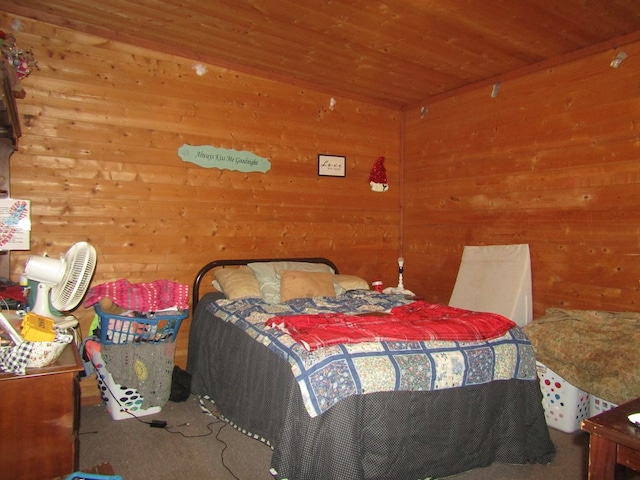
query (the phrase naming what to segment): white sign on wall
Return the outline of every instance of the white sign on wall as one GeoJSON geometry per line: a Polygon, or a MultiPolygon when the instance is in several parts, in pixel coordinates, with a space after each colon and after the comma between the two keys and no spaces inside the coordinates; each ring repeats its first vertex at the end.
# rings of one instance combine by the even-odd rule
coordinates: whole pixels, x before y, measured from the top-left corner
{"type": "Polygon", "coordinates": [[[9,198],[7,199],[0,199],[0,250],[30,250],[30,233],[31,229],[30,210],[30,201],[9,198]]]}

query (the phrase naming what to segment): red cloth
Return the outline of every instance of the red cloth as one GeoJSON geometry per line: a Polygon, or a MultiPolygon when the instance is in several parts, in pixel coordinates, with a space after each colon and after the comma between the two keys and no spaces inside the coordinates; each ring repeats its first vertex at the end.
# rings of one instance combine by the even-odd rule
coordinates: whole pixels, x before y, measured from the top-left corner
{"type": "Polygon", "coordinates": [[[27,300],[24,294],[24,287],[17,285],[12,285],[8,286],[0,286],[0,297],[5,298],[9,298],[26,304],[27,300]]]}
{"type": "Polygon", "coordinates": [[[114,304],[126,309],[138,312],[153,312],[174,307],[184,311],[188,308],[189,296],[189,287],[169,280],[157,280],[146,283],[131,283],[124,278],[116,281],[98,285],[90,289],[84,303],[85,308],[99,302],[103,298],[110,298],[114,304]]]}
{"type": "Polygon", "coordinates": [[[507,331],[516,326],[514,322],[498,314],[470,311],[439,304],[432,304],[422,301],[417,301],[410,304],[393,308],[389,315],[350,315],[339,313],[333,313],[313,315],[299,315],[272,317],[265,325],[284,331],[310,351],[323,347],[339,344],[379,341],[432,341],[436,340],[455,341],[476,341],[492,339],[504,335],[507,331]]]}

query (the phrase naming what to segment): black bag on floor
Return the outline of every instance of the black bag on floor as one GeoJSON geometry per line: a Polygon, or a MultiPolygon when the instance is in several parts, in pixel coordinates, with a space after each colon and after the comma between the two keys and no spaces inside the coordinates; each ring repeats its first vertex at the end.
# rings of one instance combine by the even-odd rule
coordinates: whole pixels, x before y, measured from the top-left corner
{"type": "Polygon", "coordinates": [[[182,369],[178,365],[173,367],[171,389],[169,400],[175,402],[182,402],[187,400],[190,395],[192,377],[190,373],[182,369]]]}

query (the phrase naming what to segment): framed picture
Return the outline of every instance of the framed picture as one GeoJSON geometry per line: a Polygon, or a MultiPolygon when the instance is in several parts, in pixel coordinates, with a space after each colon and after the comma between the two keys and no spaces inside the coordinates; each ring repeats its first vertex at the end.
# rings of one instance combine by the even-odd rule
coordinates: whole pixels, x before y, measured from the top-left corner
{"type": "Polygon", "coordinates": [[[318,154],[318,175],[323,176],[346,177],[346,156],[336,156],[334,155],[318,154]]]}

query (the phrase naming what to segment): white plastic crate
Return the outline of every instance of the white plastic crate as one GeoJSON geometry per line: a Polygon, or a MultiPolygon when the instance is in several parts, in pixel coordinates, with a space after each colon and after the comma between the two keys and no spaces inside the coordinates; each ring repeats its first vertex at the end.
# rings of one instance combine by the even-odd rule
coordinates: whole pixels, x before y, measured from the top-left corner
{"type": "Polygon", "coordinates": [[[111,374],[106,367],[99,350],[92,345],[92,341],[86,342],[86,350],[96,371],[98,386],[107,410],[114,420],[119,420],[128,419],[145,416],[157,413],[163,409],[159,406],[155,406],[145,409],[142,408],[143,397],[135,388],[128,388],[120,385],[115,382],[111,374]]]}
{"type": "Polygon", "coordinates": [[[618,405],[612,403],[602,399],[593,395],[590,395],[590,416],[594,416],[612,409],[618,406],[618,405]]]}
{"type": "Polygon", "coordinates": [[[547,425],[567,433],[571,433],[579,430],[582,420],[590,416],[590,395],[569,383],[556,373],[540,362],[536,362],[539,381],[543,397],[542,403],[544,408],[547,425]]]}

